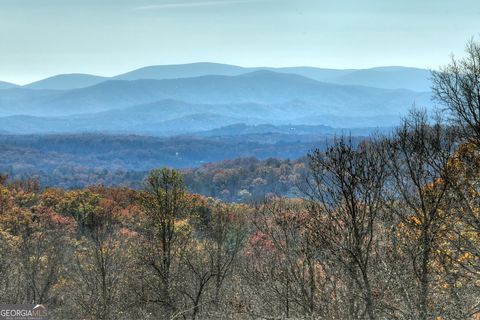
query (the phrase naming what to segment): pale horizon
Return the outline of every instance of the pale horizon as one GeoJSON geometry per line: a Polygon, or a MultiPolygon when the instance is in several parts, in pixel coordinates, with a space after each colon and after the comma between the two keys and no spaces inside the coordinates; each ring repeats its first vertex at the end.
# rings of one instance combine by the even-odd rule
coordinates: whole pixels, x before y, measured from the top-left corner
{"type": "Polygon", "coordinates": [[[279,67],[306,66],[334,69],[363,69],[380,66],[401,66],[434,69],[447,63],[450,53],[461,57],[466,42],[473,37],[478,37],[480,26],[480,3],[474,0],[448,1],[389,1],[367,0],[362,2],[350,0],[338,3],[322,0],[299,0],[294,2],[285,0],[183,0],[179,1],[147,0],[62,1],[54,0],[3,0],[0,6],[0,81],[25,84],[58,74],[81,73],[110,76],[150,65],[167,65],[209,61],[248,67],[259,66],[279,67]]]}

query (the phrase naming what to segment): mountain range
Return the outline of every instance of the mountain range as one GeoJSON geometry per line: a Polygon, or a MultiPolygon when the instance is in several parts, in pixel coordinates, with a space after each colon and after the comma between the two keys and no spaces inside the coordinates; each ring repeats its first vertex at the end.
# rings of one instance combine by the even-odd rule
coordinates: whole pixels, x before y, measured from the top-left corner
{"type": "MultiPolygon", "coordinates": [[[[235,76],[261,70],[266,70],[281,73],[296,74],[319,81],[350,85],[359,85],[390,89],[407,89],[415,91],[430,91],[430,71],[425,69],[402,67],[379,67],[367,69],[331,69],[311,67],[286,67],[282,68],[260,67],[247,68],[233,65],[214,63],[190,63],[192,64],[169,65],[149,66],[111,77],[107,77],[85,74],[60,74],[25,85],[24,88],[61,90],[88,87],[107,80],[129,80],[152,79],[157,80],[187,78],[211,75],[235,76]]],[[[5,88],[0,85],[0,89],[5,88]]]]}
{"type": "Polygon", "coordinates": [[[86,74],[73,73],[75,74],[65,74],[57,75],[44,79],[23,86],[24,88],[33,89],[56,90],[65,90],[81,88],[91,86],[110,79],[108,77],[104,77],[86,74]]]}
{"type": "Polygon", "coordinates": [[[342,70],[305,67],[281,68],[245,68],[236,66],[210,63],[194,63],[196,64],[146,67],[110,78],[83,74],[70,74],[58,75],[23,86],[0,82],[0,129],[4,132],[20,134],[31,133],[71,133],[80,132],[127,133],[159,135],[191,134],[237,124],[252,125],[270,124],[275,126],[290,125],[325,125],[339,128],[368,127],[387,127],[395,125],[413,104],[428,108],[432,107],[429,90],[428,70],[399,67],[388,67],[359,70],[342,70]]]}

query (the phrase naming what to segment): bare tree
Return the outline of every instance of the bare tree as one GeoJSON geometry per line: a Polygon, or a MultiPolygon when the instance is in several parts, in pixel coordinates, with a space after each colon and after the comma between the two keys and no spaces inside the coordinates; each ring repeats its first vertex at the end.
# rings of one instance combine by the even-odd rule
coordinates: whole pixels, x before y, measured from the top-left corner
{"type": "Polygon", "coordinates": [[[31,217],[32,221],[24,224],[22,229],[18,255],[20,259],[20,263],[24,272],[25,292],[24,302],[33,303],[53,303],[57,297],[57,293],[54,288],[61,277],[63,272],[69,233],[71,230],[69,221],[60,217],[54,212],[47,208],[40,208],[31,217]]]}
{"type": "Polygon", "coordinates": [[[445,66],[438,71],[433,72],[433,88],[434,98],[444,106],[450,113],[454,122],[461,127],[466,138],[473,139],[480,144],[480,43],[472,40],[466,45],[466,56],[458,60],[452,57],[451,63],[445,66]]]}
{"type": "Polygon", "coordinates": [[[253,305],[250,311],[254,316],[267,315],[274,317],[305,317],[328,314],[326,306],[321,303],[321,298],[325,294],[324,289],[328,280],[324,276],[323,267],[320,261],[316,259],[316,247],[308,227],[311,221],[307,203],[298,199],[271,198],[256,208],[253,224],[254,228],[247,251],[249,260],[246,264],[245,276],[249,281],[250,286],[259,294],[252,302],[258,306],[253,305]]]}
{"type": "Polygon", "coordinates": [[[382,192],[385,176],[385,164],[374,141],[366,141],[356,148],[352,144],[351,140],[342,137],[324,153],[318,150],[310,155],[310,165],[313,176],[309,197],[312,201],[312,209],[315,213],[316,221],[314,233],[318,242],[317,246],[322,253],[322,258],[333,267],[338,266],[337,270],[345,270],[347,275],[345,282],[346,288],[349,292],[349,309],[346,317],[377,319],[377,307],[375,301],[372,274],[375,244],[376,220],[381,209],[382,192]],[[363,302],[363,308],[357,310],[355,304],[359,297],[363,302]]]}
{"type": "Polygon", "coordinates": [[[141,195],[141,205],[147,216],[145,231],[144,249],[139,257],[143,265],[147,267],[152,277],[145,278],[146,294],[143,298],[148,303],[154,303],[160,305],[165,318],[169,319],[177,309],[175,296],[175,273],[178,269],[176,265],[183,249],[185,248],[188,242],[188,235],[182,234],[176,226],[176,222],[187,214],[189,202],[187,193],[185,189],[181,175],[177,171],[169,169],[158,169],[151,172],[145,181],[145,190],[141,195]]]}
{"type": "Polygon", "coordinates": [[[204,246],[208,253],[213,268],[214,280],[214,303],[218,308],[223,297],[221,295],[225,280],[230,274],[240,251],[243,247],[247,232],[244,215],[250,211],[243,206],[239,206],[227,205],[216,200],[214,203],[210,204],[211,208],[211,214],[204,228],[200,231],[204,242],[204,246]]]}
{"type": "Polygon", "coordinates": [[[127,248],[124,239],[119,233],[120,223],[115,215],[115,209],[114,204],[104,200],[100,206],[88,216],[90,221],[83,237],[76,242],[74,257],[75,262],[73,270],[74,278],[72,291],[76,297],[76,302],[81,308],[82,315],[104,320],[116,319],[122,316],[123,307],[122,292],[125,285],[123,281],[129,265],[129,260],[126,254],[127,248]]]}
{"type": "MultiPolygon", "coordinates": [[[[443,223],[448,216],[442,209],[443,202],[451,185],[451,170],[449,170],[449,160],[455,145],[455,136],[452,131],[445,128],[439,123],[429,124],[428,115],[423,111],[414,110],[397,131],[395,136],[388,142],[385,162],[389,164],[391,177],[390,184],[391,200],[390,210],[399,218],[396,230],[400,230],[400,237],[395,238],[397,233],[391,231],[391,237],[392,241],[391,248],[398,251],[392,262],[411,268],[406,275],[413,275],[413,283],[405,279],[397,284],[404,290],[398,296],[402,296],[407,307],[404,316],[408,318],[429,319],[435,314],[431,307],[433,266],[434,251],[443,223]],[[404,259],[408,259],[410,265],[402,265],[404,259]],[[405,243],[403,247],[399,249],[399,242],[405,243]]],[[[394,267],[402,275],[404,271],[394,267]]]]}

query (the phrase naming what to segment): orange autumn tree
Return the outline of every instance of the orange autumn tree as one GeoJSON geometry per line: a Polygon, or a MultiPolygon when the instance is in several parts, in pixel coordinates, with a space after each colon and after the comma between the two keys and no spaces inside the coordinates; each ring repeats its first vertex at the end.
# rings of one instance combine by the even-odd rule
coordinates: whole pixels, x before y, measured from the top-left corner
{"type": "Polygon", "coordinates": [[[2,252],[2,264],[0,268],[2,275],[1,287],[0,291],[5,301],[11,301],[27,303],[50,303],[54,304],[63,297],[63,291],[59,286],[65,274],[65,263],[68,253],[66,249],[70,238],[74,231],[75,225],[74,220],[55,212],[52,208],[45,206],[39,201],[40,195],[34,192],[28,192],[18,187],[8,189],[0,185],[0,201],[2,205],[0,217],[0,244],[2,252]]]}
{"type": "Polygon", "coordinates": [[[391,271],[399,279],[393,288],[395,300],[390,301],[390,308],[394,316],[408,314],[422,320],[443,314],[435,302],[436,297],[435,282],[435,270],[432,265],[436,244],[442,236],[442,228],[447,217],[443,209],[443,204],[446,200],[452,184],[452,173],[449,169],[450,156],[455,148],[455,136],[453,131],[437,122],[432,124],[426,112],[414,109],[386,146],[386,160],[390,174],[388,191],[390,200],[388,216],[394,223],[388,238],[390,246],[386,256],[391,266],[391,271]],[[394,225],[399,225],[398,230],[394,225]]]}
{"type": "Polygon", "coordinates": [[[480,158],[480,151],[475,143],[469,142],[460,145],[449,161],[449,168],[452,172],[452,184],[446,200],[443,202],[442,213],[448,216],[442,228],[442,236],[438,243],[436,266],[440,272],[437,281],[441,285],[446,298],[444,305],[453,304],[457,306],[448,312],[448,316],[452,318],[469,318],[476,314],[480,314],[480,308],[477,297],[480,293],[480,158]]]}

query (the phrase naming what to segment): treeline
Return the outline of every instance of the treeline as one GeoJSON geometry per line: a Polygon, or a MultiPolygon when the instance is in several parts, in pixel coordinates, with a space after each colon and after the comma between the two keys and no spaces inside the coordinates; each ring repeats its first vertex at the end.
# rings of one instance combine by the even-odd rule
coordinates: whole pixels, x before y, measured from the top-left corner
{"type": "Polygon", "coordinates": [[[263,160],[270,158],[295,159],[303,156],[314,148],[324,148],[333,136],[263,133],[252,135],[205,137],[171,137],[165,138],[130,135],[83,134],[10,135],[0,135],[0,171],[15,179],[30,177],[38,177],[42,185],[66,188],[79,188],[94,184],[115,185],[124,184],[125,186],[138,187],[143,178],[150,169],[159,167],[186,168],[200,167],[205,164],[229,159],[254,157],[263,160]]]}
{"type": "MultiPolygon", "coordinates": [[[[270,158],[265,160],[249,157],[210,163],[194,168],[179,169],[185,181],[186,188],[191,192],[229,202],[248,202],[257,201],[268,195],[274,195],[292,197],[300,197],[304,188],[308,174],[308,160],[305,156],[297,160],[270,158]]],[[[58,168],[50,174],[40,171],[33,174],[16,174],[10,171],[3,171],[4,175],[8,176],[8,183],[17,180],[36,180],[41,188],[56,187],[66,189],[80,189],[94,185],[127,187],[139,190],[143,187],[142,181],[148,175],[148,171],[131,171],[99,169],[84,167],[68,167],[58,168]]]]}
{"type": "Polygon", "coordinates": [[[423,111],[412,111],[393,135],[374,137],[357,146],[347,137],[337,139],[325,152],[318,150],[308,155],[309,173],[300,198],[267,196],[263,201],[249,204],[229,204],[187,192],[181,174],[171,169],[153,170],[144,181],[142,189],[94,187],[80,190],[40,189],[34,180],[3,182],[0,191],[0,301],[7,303],[42,303],[48,306],[53,319],[435,319],[478,319],[480,312],[480,78],[480,44],[472,42],[467,48],[467,57],[434,74],[435,97],[449,112],[451,123],[445,123],[438,117],[431,118],[423,111]]]}

